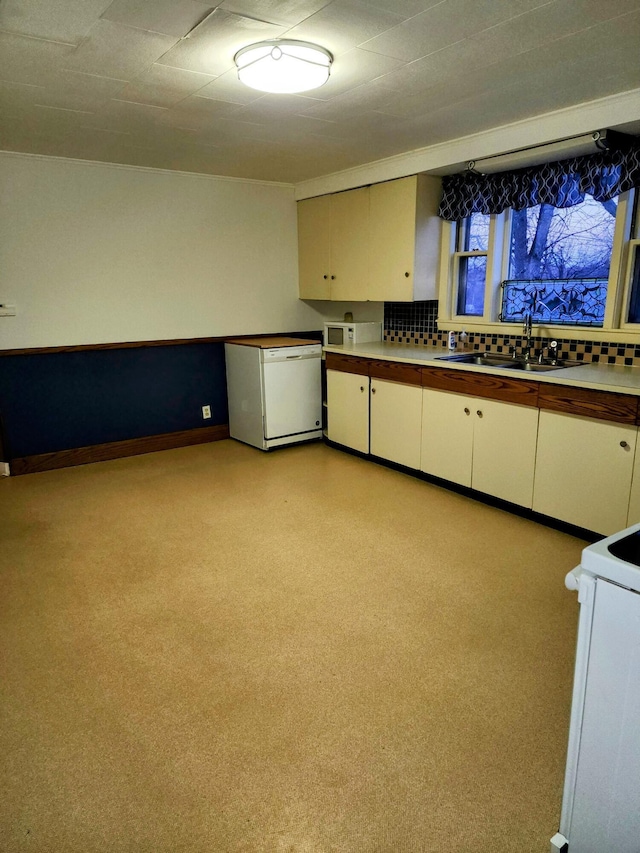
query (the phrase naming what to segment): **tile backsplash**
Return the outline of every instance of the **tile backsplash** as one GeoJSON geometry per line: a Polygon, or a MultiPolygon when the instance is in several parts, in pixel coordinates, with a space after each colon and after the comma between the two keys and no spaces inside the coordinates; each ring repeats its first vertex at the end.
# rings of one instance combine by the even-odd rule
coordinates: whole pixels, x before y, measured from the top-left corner
{"type": "MultiPolygon", "coordinates": [[[[437,322],[438,302],[434,300],[414,303],[394,302],[385,302],[384,309],[383,337],[385,341],[418,345],[442,347],[447,347],[447,330],[439,331],[437,322]]],[[[557,335],[559,358],[582,361],[635,366],[640,366],[640,344],[564,339],[557,335]]],[[[466,349],[508,353],[513,346],[520,348],[523,344],[522,335],[490,334],[468,332],[466,349]]],[[[548,336],[543,338],[532,338],[535,353],[549,340],[548,336]]]]}

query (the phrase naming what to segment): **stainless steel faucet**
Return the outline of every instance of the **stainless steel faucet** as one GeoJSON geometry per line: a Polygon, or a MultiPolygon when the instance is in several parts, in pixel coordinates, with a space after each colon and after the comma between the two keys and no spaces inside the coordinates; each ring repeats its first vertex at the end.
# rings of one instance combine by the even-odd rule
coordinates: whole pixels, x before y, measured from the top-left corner
{"type": "Polygon", "coordinates": [[[531,357],[532,337],[532,319],[531,312],[527,312],[525,316],[523,329],[523,333],[525,337],[525,342],[522,357],[525,361],[529,361],[531,357]]]}

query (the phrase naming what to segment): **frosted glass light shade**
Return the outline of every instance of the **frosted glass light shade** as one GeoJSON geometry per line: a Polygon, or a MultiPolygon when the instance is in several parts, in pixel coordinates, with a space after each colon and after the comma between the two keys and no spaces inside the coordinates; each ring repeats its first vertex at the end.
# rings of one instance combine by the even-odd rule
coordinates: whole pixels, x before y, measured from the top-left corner
{"type": "Polygon", "coordinates": [[[320,87],[328,80],[333,57],[327,50],[314,44],[293,40],[278,39],[260,42],[241,49],[234,57],[240,81],[252,88],[269,93],[296,93],[306,91],[320,87]]]}

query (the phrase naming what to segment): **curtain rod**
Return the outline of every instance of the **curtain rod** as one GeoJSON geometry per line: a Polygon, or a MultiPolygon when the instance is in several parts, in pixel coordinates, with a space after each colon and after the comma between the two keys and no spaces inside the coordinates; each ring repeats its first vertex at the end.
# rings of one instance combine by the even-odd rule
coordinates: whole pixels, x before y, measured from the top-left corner
{"type": "Polygon", "coordinates": [[[467,167],[468,171],[474,171],[484,174],[490,174],[512,168],[522,168],[569,158],[614,148],[627,148],[634,137],[616,131],[606,130],[598,130],[591,133],[529,148],[520,149],[478,160],[469,160],[467,167]]]}

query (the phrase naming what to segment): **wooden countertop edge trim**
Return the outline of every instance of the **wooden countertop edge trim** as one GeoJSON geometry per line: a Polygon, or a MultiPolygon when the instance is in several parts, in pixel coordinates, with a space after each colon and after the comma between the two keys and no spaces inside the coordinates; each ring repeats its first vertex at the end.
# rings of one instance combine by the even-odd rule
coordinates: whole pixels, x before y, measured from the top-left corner
{"type": "Polygon", "coordinates": [[[459,369],[453,370],[444,366],[424,365],[340,353],[326,352],[326,367],[330,369],[394,381],[404,384],[420,384],[415,380],[419,372],[422,387],[493,399],[570,414],[621,423],[640,425],[640,397],[622,392],[545,383],[529,379],[511,379],[498,374],[459,369]]]}
{"type": "Polygon", "coordinates": [[[540,388],[539,395],[539,408],[562,413],[571,414],[619,423],[637,425],[639,421],[639,401],[636,396],[623,394],[618,392],[609,392],[592,389],[577,388],[573,386],[548,385],[540,388]]]}

